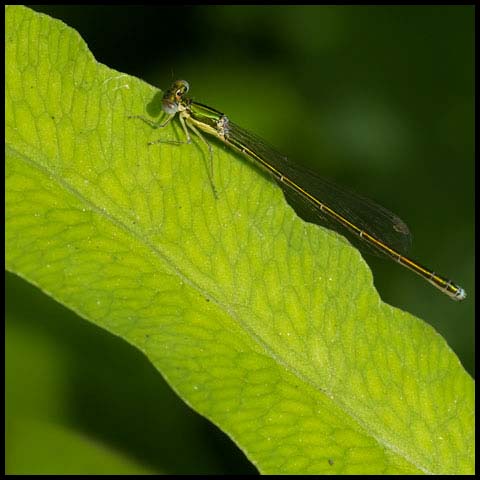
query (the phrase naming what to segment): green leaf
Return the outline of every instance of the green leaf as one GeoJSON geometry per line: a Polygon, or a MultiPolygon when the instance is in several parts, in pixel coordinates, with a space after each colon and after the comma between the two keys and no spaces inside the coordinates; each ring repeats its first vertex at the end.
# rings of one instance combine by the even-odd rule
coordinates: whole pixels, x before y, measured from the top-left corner
{"type": "Polygon", "coordinates": [[[5,398],[7,471],[12,474],[61,472],[68,461],[68,468],[62,473],[79,474],[106,472],[117,475],[146,472],[194,474],[198,472],[216,474],[236,471],[235,467],[248,472],[254,469],[229,440],[224,439],[219,450],[216,429],[184,404],[158,374],[146,357],[123,340],[85,321],[14,274],[6,274],[6,304],[5,398]],[[61,435],[52,435],[52,430],[68,433],[69,437],[84,438],[86,447],[80,452],[77,442],[67,440],[61,435]],[[136,472],[131,467],[134,459],[142,462],[136,472]],[[112,463],[111,453],[118,457],[118,463],[112,463]],[[62,448],[62,459],[56,454],[62,448]]]}
{"type": "Polygon", "coordinates": [[[158,131],[126,116],[134,114],[158,115],[159,90],[97,63],[78,34],[63,24],[23,7],[6,7],[6,267],[90,321],[125,339],[145,354],[184,401],[227,433],[263,473],[384,473],[473,473],[473,382],[442,338],[428,325],[406,313],[382,303],[373,287],[371,273],[358,252],[339,235],[300,220],[286,203],[279,188],[246,161],[219,146],[214,151],[214,180],[219,199],[214,198],[207,174],[205,148],[198,139],[191,145],[146,145],[149,140],[182,138],[178,124],[158,131]]]}

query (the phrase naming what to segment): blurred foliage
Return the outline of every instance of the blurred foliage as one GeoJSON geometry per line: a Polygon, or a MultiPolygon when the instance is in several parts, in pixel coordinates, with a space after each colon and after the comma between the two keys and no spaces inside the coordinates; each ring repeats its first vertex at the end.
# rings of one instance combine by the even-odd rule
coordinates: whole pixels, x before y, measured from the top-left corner
{"type": "MultiPolygon", "coordinates": [[[[461,284],[470,296],[461,304],[454,303],[411,273],[388,261],[368,256],[382,299],[430,322],[448,342],[472,375],[474,366],[474,6],[248,6],[174,7],[32,6],[76,28],[99,62],[164,88],[176,77],[190,81],[192,97],[226,112],[235,122],[260,134],[281,151],[336,181],[373,199],[400,215],[409,225],[414,235],[413,257],[461,284]]],[[[139,353],[77,317],[9,275],[7,331],[7,360],[7,419],[18,409],[44,408],[47,415],[58,416],[123,451],[155,470],[181,473],[254,472],[225,436],[182,404],[139,353]],[[56,387],[66,389],[65,405],[52,404],[41,392],[50,377],[37,377],[40,406],[31,407],[32,397],[22,399],[22,377],[15,372],[48,361],[51,355],[65,355],[64,370],[56,387]],[[111,358],[110,371],[100,372],[88,370],[88,357],[96,355],[111,358]],[[132,384],[126,385],[124,377],[115,378],[115,362],[122,362],[121,372],[129,365],[132,384]],[[143,411],[145,416],[127,423],[129,402],[142,402],[130,411],[143,411]],[[46,344],[21,356],[16,353],[34,340],[46,344]],[[169,418],[154,417],[159,402],[168,404],[169,418]],[[164,429],[165,445],[157,445],[157,430],[164,429]],[[111,399],[121,397],[123,401],[112,406],[111,399]],[[63,326],[68,316],[68,332],[63,326]]]]}

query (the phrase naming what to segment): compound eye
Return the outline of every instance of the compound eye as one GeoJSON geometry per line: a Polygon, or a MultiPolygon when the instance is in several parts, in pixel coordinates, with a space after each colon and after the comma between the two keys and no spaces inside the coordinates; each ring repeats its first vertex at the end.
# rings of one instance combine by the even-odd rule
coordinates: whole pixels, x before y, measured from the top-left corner
{"type": "Polygon", "coordinates": [[[183,80],[178,80],[176,83],[177,90],[175,92],[175,96],[178,98],[182,97],[187,93],[189,89],[189,85],[187,81],[183,80]]]}
{"type": "Polygon", "coordinates": [[[163,99],[162,103],[162,107],[163,111],[170,115],[176,114],[178,111],[178,104],[175,102],[171,101],[168,99],[163,99]]]}

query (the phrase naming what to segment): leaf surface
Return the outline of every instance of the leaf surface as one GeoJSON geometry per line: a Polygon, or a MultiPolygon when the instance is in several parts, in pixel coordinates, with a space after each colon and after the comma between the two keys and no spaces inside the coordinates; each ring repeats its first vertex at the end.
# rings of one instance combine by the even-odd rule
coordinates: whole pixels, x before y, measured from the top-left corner
{"type": "Polygon", "coordinates": [[[141,122],[127,119],[132,114],[159,114],[158,90],[134,78],[98,64],[79,35],[64,24],[23,7],[6,8],[6,266],[84,318],[121,337],[145,353],[184,401],[228,433],[262,473],[340,473],[344,474],[473,473],[473,383],[443,339],[431,327],[412,316],[382,303],[372,284],[371,273],[358,252],[340,236],[299,219],[285,201],[279,188],[248,162],[215,143],[214,156],[214,180],[219,198],[214,197],[207,175],[207,151],[197,138],[192,145],[146,145],[157,138],[183,139],[178,124],[156,131],[141,122]]]}

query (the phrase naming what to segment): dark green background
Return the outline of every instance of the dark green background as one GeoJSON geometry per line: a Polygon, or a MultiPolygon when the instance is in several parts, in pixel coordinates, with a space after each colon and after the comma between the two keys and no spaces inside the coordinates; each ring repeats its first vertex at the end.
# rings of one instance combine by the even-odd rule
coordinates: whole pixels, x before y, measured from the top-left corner
{"type": "MultiPolygon", "coordinates": [[[[366,255],[374,274],[376,286],[384,301],[421,317],[437,329],[473,376],[474,356],[474,10],[472,6],[328,6],[288,7],[270,6],[152,7],[34,6],[38,10],[62,20],[80,33],[99,62],[164,88],[179,77],[190,81],[192,97],[226,112],[235,122],[256,132],[291,157],[339,183],[361,193],[399,214],[408,223],[415,238],[411,256],[461,284],[469,295],[465,303],[455,303],[410,272],[389,261],[366,255]]],[[[116,338],[83,321],[13,276],[8,275],[7,348],[7,419],[29,409],[37,416],[48,416],[25,391],[30,383],[18,380],[18,372],[37,361],[35,349],[28,351],[32,358],[21,356],[23,332],[34,332],[45,344],[62,345],[61,355],[68,360],[63,390],[71,396],[61,421],[110,446],[158,472],[187,473],[246,473],[255,471],[222,433],[182,404],[143,356],[116,338]]],[[[7,452],[7,467],[17,471],[28,462],[13,446],[7,452]]],[[[40,390],[45,385],[36,369],[31,370],[34,382],[40,390]]]]}

